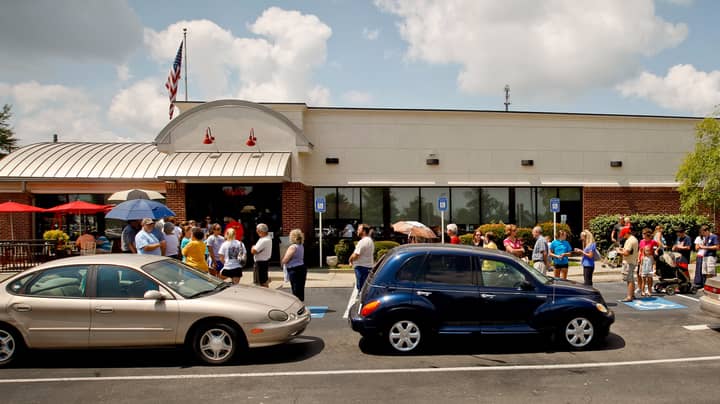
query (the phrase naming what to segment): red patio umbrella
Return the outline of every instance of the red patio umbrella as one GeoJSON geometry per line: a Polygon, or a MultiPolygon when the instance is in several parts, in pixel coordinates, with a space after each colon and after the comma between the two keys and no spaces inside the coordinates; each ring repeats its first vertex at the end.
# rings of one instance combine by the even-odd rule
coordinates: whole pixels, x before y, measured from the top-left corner
{"type": "Polygon", "coordinates": [[[83,201],[74,201],[72,202],[56,206],[52,208],[45,210],[45,212],[53,213],[68,214],[92,214],[97,213],[104,212],[108,205],[99,205],[83,201]]]}
{"type": "Polygon", "coordinates": [[[45,212],[45,209],[30,205],[23,204],[11,201],[0,203],[0,213],[6,213],[10,214],[11,232],[11,238],[14,239],[14,232],[13,215],[11,214],[18,213],[26,213],[45,212]]]}

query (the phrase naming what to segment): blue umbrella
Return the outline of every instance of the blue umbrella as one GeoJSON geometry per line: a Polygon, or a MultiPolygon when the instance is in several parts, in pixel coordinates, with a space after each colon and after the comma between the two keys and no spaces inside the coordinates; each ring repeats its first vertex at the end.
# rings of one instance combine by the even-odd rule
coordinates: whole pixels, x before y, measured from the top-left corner
{"type": "Polygon", "coordinates": [[[126,221],[131,220],[139,220],[145,218],[159,219],[168,216],[175,216],[175,213],[163,204],[155,201],[142,199],[136,199],[120,203],[106,214],[106,219],[117,219],[126,221]]]}

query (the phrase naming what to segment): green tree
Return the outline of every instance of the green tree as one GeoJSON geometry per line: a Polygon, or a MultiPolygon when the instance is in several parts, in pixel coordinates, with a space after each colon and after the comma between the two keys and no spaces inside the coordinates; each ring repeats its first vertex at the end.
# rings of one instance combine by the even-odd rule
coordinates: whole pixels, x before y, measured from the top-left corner
{"type": "Polygon", "coordinates": [[[676,180],[681,183],[678,189],[681,197],[681,208],[684,213],[694,213],[701,207],[714,207],[720,200],[720,121],[714,116],[706,118],[696,126],[696,143],[694,151],[688,154],[680,166],[676,175],[676,180]]]}
{"type": "Polygon", "coordinates": [[[5,104],[0,112],[0,157],[3,157],[8,154],[17,149],[17,140],[14,136],[14,132],[8,122],[12,116],[10,104],[5,104]]]}

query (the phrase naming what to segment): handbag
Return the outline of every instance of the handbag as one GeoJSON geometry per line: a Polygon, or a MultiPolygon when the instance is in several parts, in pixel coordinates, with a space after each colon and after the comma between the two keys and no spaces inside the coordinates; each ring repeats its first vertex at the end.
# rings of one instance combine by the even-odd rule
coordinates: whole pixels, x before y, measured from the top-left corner
{"type": "Polygon", "coordinates": [[[601,260],[602,258],[602,257],[598,249],[596,247],[594,250],[594,255],[593,259],[596,260],[601,260]]]}

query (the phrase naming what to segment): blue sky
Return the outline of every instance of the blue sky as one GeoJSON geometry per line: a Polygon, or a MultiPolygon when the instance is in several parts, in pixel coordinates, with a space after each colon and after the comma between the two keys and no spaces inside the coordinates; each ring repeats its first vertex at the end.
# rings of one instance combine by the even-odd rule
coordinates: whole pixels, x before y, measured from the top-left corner
{"type": "MultiPolygon", "coordinates": [[[[151,141],[168,120],[168,103],[164,83],[182,35],[182,27],[189,28],[189,100],[239,98],[262,102],[304,102],[313,106],[332,106],[503,110],[503,85],[511,85],[511,110],[694,116],[708,115],[720,101],[720,54],[717,50],[719,3],[711,0],[609,0],[600,2],[580,0],[486,0],[409,0],[205,1],[143,1],[41,0],[6,3],[0,16],[0,52],[8,56],[0,67],[0,102],[13,104],[15,133],[22,144],[49,140],[54,132],[64,141],[151,141]]],[[[180,87],[178,99],[184,99],[184,86],[180,87]]]]}

